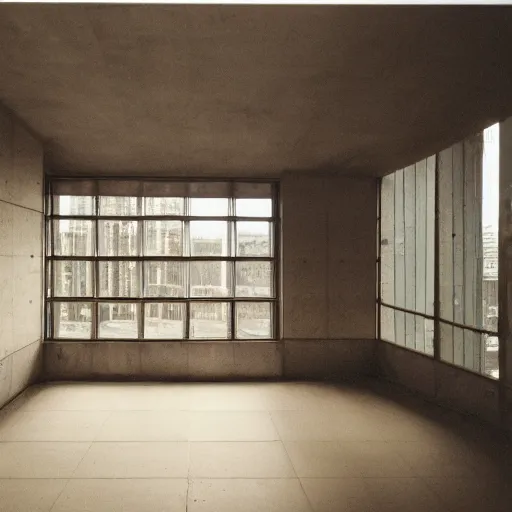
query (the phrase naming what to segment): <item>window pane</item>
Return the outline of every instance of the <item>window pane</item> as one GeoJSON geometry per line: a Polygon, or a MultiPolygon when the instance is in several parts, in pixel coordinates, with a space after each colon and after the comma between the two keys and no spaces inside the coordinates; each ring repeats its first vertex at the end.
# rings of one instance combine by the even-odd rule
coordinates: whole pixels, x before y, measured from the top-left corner
{"type": "Polygon", "coordinates": [[[464,329],[441,322],[440,327],[441,359],[448,362],[476,372],[485,374],[495,378],[499,378],[499,364],[498,360],[499,348],[498,336],[491,336],[473,331],[469,329],[464,329]]]}
{"type": "Polygon", "coordinates": [[[190,248],[192,256],[227,256],[229,252],[228,241],[228,222],[222,221],[190,221],[190,240],[191,238],[190,248]]]}
{"type": "Polygon", "coordinates": [[[213,261],[194,261],[190,263],[190,282],[191,284],[190,297],[221,297],[232,296],[232,263],[223,261],[221,262],[213,261]]]}
{"type": "Polygon", "coordinates": [[[94,215],[94,197],[90,196],[61,196],[55,195],[53,201],[54,215],[75,215],[79,216],[86,215],[94,215]]]}
{"type": "Polygon", "coordinates": [[[236,337],[240,339],[250,339],[265,338],[267,339],[272,337],[271,314],[272,308],[271,303],[246,303],[242,302],[235,305],[236,313],[236,337]]]}
{"type": "Polygon", "coordinates": [[[102,297],[138,297],[140,293],[139,276],[139,263],[132,261],[111,261],[107,262],[99,262],[100,283],[99,294],[102,297]]]}
{"type": "Polygon", "coordinates": [[[182,303],[150,303],[145,305],[145,322],[144,337],[148,339],[183,339],[185,334],[186,305],[182,303]]]}
{"type": "Polygon", "coordinates": [[[254,262],[236,262],[236,297],[269,297],[273,296],[273,286],[272,263],[264,261],[258,261],[254,262]]]}
{"type": "Polygon", "coordinates": [[[268,257],[272,255],[272,248],[270,230],[271,223],[267,222],[237,222],[236,230],[237,228],[237,256],[257,256],[268,257]]]}
{"type": "Polygon", "coordinates": [[[499,379],[499,362],[498,358],[499,354],[499,341],[498,336],[482,335],[483,342],[485,346],[485,352],[484,373],[494,378],[499,379]]]}
{"type": "Polygon", "coordinates": [[[226,198],[190,198],[191,215],[196,216],[228,216],[229,204],[229,200],[226,198]]]}
{"type": "Polygon", "coordinates": [[[231,337],[230,332],[230,308],[228,303],[196,302],[190,303],[190,338],[195,339],[226,339],[231,337]]]}
{"type": "Polygon", "coordinates": [[[137,215],[137,197],[110,196],[99,196],[99,215],[112,216],[128,216],[137,215]]]}
{"type": "Polygon", "coordinates": [[[482,305],[483,329],[497,332],[498,328],[498,243],[499,209],[499,124],[496,124],[483,131],[482,181],[482,235],[483,257],[482,305]]]}
{"type": "Polygon", "coordinates": [[[408,329],[406,336],[406,346],[414,350],[433,356],[433,344],[434,324],[433,320],[427,319],[421,316],[417,315],[406,314],[406,329],[408,329]]]}
{"type": "Polygon", "coordinates": [[[99,328],[98,337],[106,339],[116,338],[129,339],[138,337],[138,305],[133,303],[99,303],[99,328]]]}
{"type": "Polygon", "coordinates": [[[236,215],[243,217],[272,217],[272,199],[236,199],[236,215]]]}
{"type": "Polygon", "coordinates": [[[151,256],[161,255],[170,256],[183,256],[183,222],[179,221],[145,221],[145,233],[144,254],[151,256]]]}
{"type": "Polygon", "coordinates": [[[93,264],[89,261],[54,261],[54,295],[58,297],[76,297],[93,296],[93,264]]]}
{"type": "Polygon", "coordinates": [[[53,225],[54,227],[54,254],[64,256],[92,256],[94,253],[94,225],[93,221],[87,220],[55,220],[53,225]]]}
{"type": "Polygon", "coordinates": [[[139,244],[138,243],[138,221],[102,221],[99,221],[99,256],[131,256],[138,255],[139,244]]]}
{"type": "Polygon", "coordinates": [[[145,207],[145,215],[184,215],[184,198],[180,197],[144,197],[145,207]]]}
{"type": "Polygon", "coordinates": [[[481,133],[466,139],[441,152],[439,165],[441,185],[439,201],[440,209],[440,302],[441,318],[469,326],[493,331],[497,330],[498,285],[498,232],[499,210],[499,125],[494,125],[481,133]]]}
{"type": "Polygon", "coordinates": [[[91,339],[92,325],[92,303],[87,303],[75,302],[71,303],[67,302],[58,302],[53,304],[54,320],[54,332],[55,338],[91,339]]]}
{"type": "MultiPolygon", "coordinates": [[[[395,259],[394,254],[395,246],[394,242],[395,238],[395,224],[394,220],[395,200],[395,172],[383,178],[381,182],[381,194],[380,198],[381,204],[381,231],[380,235],[381,269],[381,297],[383,302],[391,305],[395,305],[395,259]]],[[[390,323],[386,321],[386,332],[391,332],[388,328],[390,323]]],[[[393,341],[393,339],[385,338],[389,341],[393,341]]]]}
{"type": "Polygon", "coordinates": [[[395,310],[391,308],[382,306],[381,309],[381,337],[383,340],[395,343],[396,342],[395,333],[395,310]]]}
{"type": "Polygon", "coordinates": [[[165,261],[147,261],[144,263],[145,271],[145,296],[150,297],[186,297],[186,273],[188,263],[183,262],[165,261]]]}

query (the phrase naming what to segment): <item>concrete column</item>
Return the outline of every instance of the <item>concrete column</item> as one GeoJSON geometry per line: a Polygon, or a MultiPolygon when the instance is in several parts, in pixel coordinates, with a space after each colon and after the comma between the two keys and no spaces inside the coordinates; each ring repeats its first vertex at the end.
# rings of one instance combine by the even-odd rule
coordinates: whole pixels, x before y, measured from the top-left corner
{"type": "Polygon", "coordinates": [[[282,214],[282,328],[284,340],[284,375],[291,377],[318,378],[372,373],[376,320],[376,265],[377,183],[375,179],[309,173],[283,176],[281,183],[282,214]]]}
{"type": "Polygon", "coordinates": [[[42,335],[42,221],[42,185],[43,181],[42,146],[21,124],[11,113],[0,107],[0,407],[23,390],[38,372],[40,344],[42,335]]]}
{"type": "Polygon", "coordinates": [[[500,208],[499,231],[499,321],[500,343],[500,378],[502,382],[502,409],[504,413],[504,421],[512,431],[512,117],[500,124],[500,208]]]}

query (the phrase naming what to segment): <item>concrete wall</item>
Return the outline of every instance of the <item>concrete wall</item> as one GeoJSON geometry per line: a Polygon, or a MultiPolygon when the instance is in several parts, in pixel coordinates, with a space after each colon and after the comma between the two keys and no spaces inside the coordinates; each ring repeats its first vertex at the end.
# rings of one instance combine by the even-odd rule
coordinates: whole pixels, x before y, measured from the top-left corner
{"type": "Polygon", "coordinates": [[[332,176],[287,174],[283,178],[281,184],[282,218],[282,331],[284,342],[283,372],[286,377],[308,378],[335,377],[350,377],[373,372],[375,329],[377,184],[375,180],[332,176]]]}
{"type": "Polygon", "coordinates": [[[58,342],[46,343],[44,347],[45,376],[49,379],[120,378],[211,379],[296,377],[301,378],[350,378],[372,373],[374,368],[376,276],[376,181],[372,179],[358,179],[309,175],[284,175],[281,185],[282,217],[282,266],[281,270],[282,292],[282,309],[281,322],[283,342],[199,342],[177,343],[147,342],[58,342]]]}
{"type": "Polygon", "coordinates": [[[0,407],[24,389],[39,372],[41,333],[42,289],[42,241],[43,205],[42,201],[43,165],[42,145],[5,109],[0,108],[0,407]]]}
{"type": "Polygon", "coordinates": [[[377,345],[378,372],[380,377],[392,382],[403,386],[429,400],[445,407],[478,417],[497,426],[501,426],[500,393],[500,386],[499,382],[434,359],[425,355],[415,352],[381,340],[377,345]]]}
{"type": "Polygon", "coordinates": [[[499,305],[500,357],[500,374],[502,378],[502,399],[503,419],[508,428],[512,431],[512,117],[500,124],[500,214],[499,237],[499,293],[500,301],[499,305]]]}

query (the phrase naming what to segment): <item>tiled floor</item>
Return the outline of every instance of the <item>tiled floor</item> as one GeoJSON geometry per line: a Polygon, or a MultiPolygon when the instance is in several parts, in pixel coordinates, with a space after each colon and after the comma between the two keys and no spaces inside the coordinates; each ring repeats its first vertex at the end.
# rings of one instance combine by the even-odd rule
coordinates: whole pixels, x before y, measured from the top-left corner
{"type": "Polygon", "coordinates": [[[356,386],[307,383],[187,384],[61,383],[32,387],[0,413],[0,512],[389,512],[512,512],[512,451],[500,435],[469,420],[374,382],[356,386]]]}

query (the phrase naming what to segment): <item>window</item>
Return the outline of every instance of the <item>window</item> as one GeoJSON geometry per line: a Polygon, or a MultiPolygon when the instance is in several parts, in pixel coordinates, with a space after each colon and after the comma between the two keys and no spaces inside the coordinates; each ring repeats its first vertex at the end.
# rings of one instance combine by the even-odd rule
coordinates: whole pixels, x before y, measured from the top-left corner
{"type": "Polygon", "coordinates": [[[445,361],[498,378],[497,308],[498,304],[498,228],[499,206],[499,125],[494,125],[483,132],[467,139],[439,153],[439,207],[440,323],[440,358],[445,361]]]}
{"type": "Polygon", "coordinates": [[[166,339],[170,340],[233,339],[275,339],[278,302],[276,280],[276,218],[275,183],[212,181],[208,182],[54,179],[48,183],[47,230],[47,295],[46,339],[166,339]]]}
{"type": "Polygon", "coordinates": [[[429,158],[385,177],[381,180],[380,213],[380,319],[380,331],[382,339],[419,351],[473,371],[498,378],[498,339],[497,334],[498,280],[499,153],[499,125],[495,125],[484,131],[452,146],[429,158]],[[438,297],[435,296],[435,264],[438,269],[438,297]],[[435,354],[434,331],[439,338],[435,354]],[[435,213],[436,200],[438,212],[437,221],[435,213]]]}
{"type": "Polygon", "coordinates": [[[434,348],[433,340],[434,328],[432,318],[434,311],[434,278],[435,172],[435,157],[431,157],[383,178],[381,184],[381,334],[382,338],[400,345],[428,354],[433,354],[434,348]]]}

